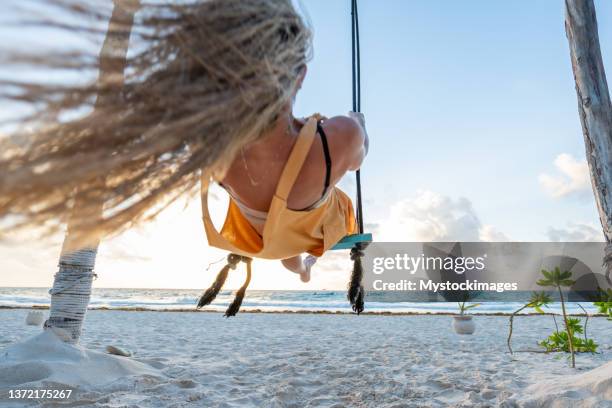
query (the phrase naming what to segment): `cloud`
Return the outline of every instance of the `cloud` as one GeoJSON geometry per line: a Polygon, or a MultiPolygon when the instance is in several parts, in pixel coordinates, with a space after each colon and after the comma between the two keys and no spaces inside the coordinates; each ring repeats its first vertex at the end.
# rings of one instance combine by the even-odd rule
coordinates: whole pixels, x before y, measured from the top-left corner
{"type": "Polygon", "coordinates": [[[313,276],[311,282],[315,283],[320,288],[328,289],[333,288],[345,288],[349,280],[353,265],[347,249],[347,251],[328,251],[318,260],[313,269],[313,276]]]}
{"type": "Polygon", "coordinates": [[[98,256],[104,259],[112,259],[116,261],[133,262],[147,262],[152,260],[152,256],[148,255],[144,255],[134,252],[143,249],[136,247],[129,248],[124,242],[121,242],[120,238],[116,238],[116,239],[106,242],[101,243],[98,256]]]}
{"type": "Polygon", "coordinates": [[[604,236],[601,228],[592,224],[569,222],[567,228],[557,228],[549,227],[547,234],[550,241],[557,242],[604,242],[604,236]]]}
{"type": "Polygon", "coordinates": [[[590,179],[588,166],[586,161],[579,161],[569,154],[564,153],[557,156],[553,163],[560,174],[556,175],[551,175],[543,173],[538,176],[540,184],[546,192],[555,198],[559,198],[569,196],[579,195],[583,196],[590,192],[590,179]]]}
{"type": "MultiPolygon", "coordinates": [[[[454,199],[429,190],[417,191],[417,196],[403,199],[390,206],[388,217],[366,224],[366,231],[374,233],[375,242],[416,242],[439,241],[510,241],[508,237],[491,225],[483,225],[476,213],[470,200],[463,198],[454,199]]],[[[318,261],[313,270],[313,278],[321,288],[336,288],[343,287],[349,280],[352,263],[346,251],[329,251],[318,261]]]]}
{"type": "Polygon", "coordinates": [[[427,190],[417,191],[416,197],[400,200],[391,206],[388,218],[380,222],[376,235],[377,241],[399,242],[404,241],[458,241],[509,240],[504,234],[498,231],[492,226],[482,224],[473,207],[471,201],[466,198],[455,199],[427,190]]]}
{"type": "Polygon", "coordinates": [[[341,178],[337,185],[339,188],[346,192],[350,192],[351,194],[355,191],[356,187],[356,180],[352,172],[347,176],[345,176],[341,178]]]}
{"type": "Polygon", "coordinates": [[[500,231],[495,227],[491,225],[485,225],[480,228],[479,233],[479,237],[481,241],[492,242],[506,242],[511,241],[507,235],[500,231]]]}
{"type": "Polygon", "coordinates": [[[53,276],[58,269],[58,263],[61,245],[61,240],[57,243],[57,236],[47,241],[40,240],[36,241],[30,237],[26,237],[27,234],[17,234],[9,239],[0,240],[0,286],[50,286],[53,280],[53,276]]]}

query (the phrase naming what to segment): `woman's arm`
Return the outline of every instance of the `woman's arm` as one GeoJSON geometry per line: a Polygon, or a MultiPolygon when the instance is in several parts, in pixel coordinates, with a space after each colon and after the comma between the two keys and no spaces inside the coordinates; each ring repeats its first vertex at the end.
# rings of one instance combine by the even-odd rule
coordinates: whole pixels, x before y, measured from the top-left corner
{"type": "Polygon", "coordinates": [[[362,129],[365,137],[364,144],[365,151],[366,155],[367,155],[369,148],[369,137],[366,130],[365,121],[365,117],[363,113],[361,112],[357,112],[349,111],[348,114],[352,119],[358,122],[362,129]]]}
{"type": "Polygon", "coordinates": [[[351,117],[341,116],[333,117],[324,121],[322,125],[328,138],[330,149],[332,155],[333,173],[338,178],[348,171],[354,171],[359,169],[368,151],[369,143],[367,134],[362,123],[365,123],[362,114],[350,112],[351,117]]]}

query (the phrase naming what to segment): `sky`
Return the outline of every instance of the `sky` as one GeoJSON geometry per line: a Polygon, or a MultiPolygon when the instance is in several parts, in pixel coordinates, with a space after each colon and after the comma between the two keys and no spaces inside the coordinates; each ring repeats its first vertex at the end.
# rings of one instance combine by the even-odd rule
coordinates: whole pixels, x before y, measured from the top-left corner
{"type": "MultiPolygon", "coordinates": [[[[361,0],[359,4],[362,75],[362,107],[370,140],[370,151],[362,168],[365,222],[377,241],[506,241],[603,241],[589,180],[567,42],[564,30],[563,0],[517,0],[512,2],[432,0],[361,0]]],[[[177,203],[154,222],[129,231],[101,244],[96,267],[96,287],[206,288],[222,264],[224,253],[206,246],[198,198],[177,203]]],[[[295,115],[306,116],[319,111],[327,116],[344,115],[352,106],[351,87],[350,1],[301,0],[301,6],[314,32],[314,53],[305,82],[295,104],[295,115]]],[[[0,286],[51,286],[63,237],[57,236],[49,243],[18,238],[0,245],[0,286]]],[[[351,266],[346,251],[326,254],[313,269],[312,281],[306,285],[276,262],[256,260],[251,289],[342,289],[348,280],[351,266]]],[[[601,0],[596,2],[604,64],[612,71],[612,3],[601,0]]],[[[227,201],[220,189],[215,191],[214,221],[221,223],[227,201]]],[[[22,41],[53,41],[53,37],[29,28],[22,41]]],[[[354,197],[354,174],[349,174],[339,185],[354,197]]],[[[239,287],[243,279],[242,272],[230,275],[227,288],[239,287]]],[[[16,34],[7,28],[0,30],[0,42],[16,34]]]]}

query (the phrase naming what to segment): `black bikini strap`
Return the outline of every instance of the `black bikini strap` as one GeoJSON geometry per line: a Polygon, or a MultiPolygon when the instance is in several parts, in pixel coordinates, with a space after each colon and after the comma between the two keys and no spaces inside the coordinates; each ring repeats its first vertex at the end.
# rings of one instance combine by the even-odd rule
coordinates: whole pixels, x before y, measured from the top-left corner
{"type": "Polygon", "coordinates": [[[321,125],[321,121],[317,121],[317,130],[320,136],[323,148],[325,158],[326,166],[326,173],[325,182],[322,194],[323,198],[326,194],[330,184],[331,173],[331,169],[332,163],[328,144],[326,135],[321,125]]]}

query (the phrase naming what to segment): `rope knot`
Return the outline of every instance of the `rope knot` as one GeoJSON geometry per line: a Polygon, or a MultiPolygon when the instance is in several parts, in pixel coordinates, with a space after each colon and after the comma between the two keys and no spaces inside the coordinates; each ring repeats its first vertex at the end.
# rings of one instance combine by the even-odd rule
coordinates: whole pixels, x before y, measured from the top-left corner
{"type": "Polygon", "coordinates": [[[231,269],[235,270],[237,266],[240,262],[243,262],[248,265],[252,262],[252,258],[232,253],[230,254],[229,254],[227,258],[227,262],[231,269]]]}
{"type": "Polygon", "coordinates": [[[354,261],[358,258],[361,258],[365,256],[364,251],[355,247],[351,249],[350,254],[350,258],[353,262],[354,261]]]}
{"type": "Polygon", "coordinates": [[[240,255],[232,253],[230,253],[227,258],[227,263],[229,267],[233,270],[235,270],[239,262],[243,260],[243,257],[240,255]]]}
{"type": "Polygon", "coordinates": [[[360,243],[356,243],[354,247],[351,249],[350,254],[350,259],[354,261],[358,258],[363,258],[365,255],[365,249],[367,248],[368,244],[367,242],[362,242],[360,243]]]}

